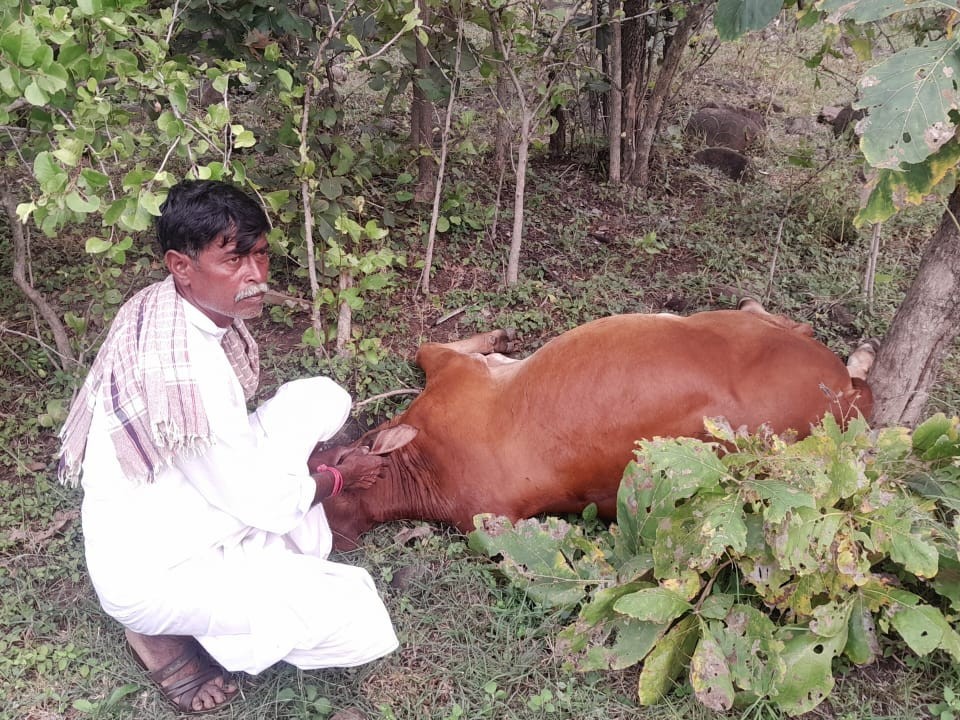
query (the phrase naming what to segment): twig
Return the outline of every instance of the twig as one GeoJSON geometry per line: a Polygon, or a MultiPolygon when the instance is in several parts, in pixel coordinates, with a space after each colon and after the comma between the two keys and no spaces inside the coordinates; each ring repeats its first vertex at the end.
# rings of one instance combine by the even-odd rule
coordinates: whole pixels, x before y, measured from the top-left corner
{"type": "Polygon", "coordinates": [[[764,304],[769,300],[774,281],[779,250],[786,218],[786,212],[779,224],[769,271],[767,287],[764,293],[764,304]]]}
{"type": "Polygon", "coordinates": [[[465,305],[444,315],[438,319],[434,322],[433,326],[436,327],[461,314],[474,305],[465,305]]]}
{"type": "MultiPolygon", "coordinates": [[[[22,364],[27,371],[38,379],[42,381],[41,376],[11,347],[0,338],[0,344],[18,361],[22,364]]],[[[4,331],[1,327],[0,331],[4,331]]]]}
{"type": "Polygon", "coordinates": [[[417,388],[413,388],[411,389],[401,389],[390,391],[373,396],[361,401],[354,403],[354,409],[362,407],[370,403],[390,397],[402,395],[415,395],[421,393],[423,389],[417,388]]]}
{"type": "Polygon", "coordinates": [[[38,337],[27,334],[4,326],[0,326],[0,333],[5,333],[17,336],[35,342],[43,349],[58,356],[63,360],[70,362],[72,358],[64,355],[53,347],[44,342],[38,337]]]}
{"type": "Polygon", "coordinates": [[[873,225],[870,250],[868,257],[867,266],[864,275],[863,290],[869,309],[873,309],[875,274],[880,251],[881,241],[880,243],[882,223],[877,223],[873,225]]]}
{"type": "Polygon", "coordinates": [[[430,222],[426,246],[424,265],[420,281],[422,292],[425,296],[430,294],[430,279],[437,228],[439,220],[441,196],[449,147],[449,141],[454,107],[457,97],[457,83],[462,54],[463,32],[463,24],[462,17],[457,17],[457,41],[454,67],[451,75],[448,76],[450,91],[441,143],[440,156],[430,222]]]}

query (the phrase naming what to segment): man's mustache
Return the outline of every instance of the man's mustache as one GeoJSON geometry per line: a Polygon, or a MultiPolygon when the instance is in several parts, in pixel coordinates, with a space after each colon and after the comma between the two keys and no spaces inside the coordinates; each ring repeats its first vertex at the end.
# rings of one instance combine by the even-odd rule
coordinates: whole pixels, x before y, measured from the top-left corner
{"type": "Polygon", "coordinates": [[[252,296],[264,294],[269,291],[269,287],[267,283],[257,283],[259,284],[252,285],[238,292],[235,298],[235,302],[239,302],[252,296]]]}

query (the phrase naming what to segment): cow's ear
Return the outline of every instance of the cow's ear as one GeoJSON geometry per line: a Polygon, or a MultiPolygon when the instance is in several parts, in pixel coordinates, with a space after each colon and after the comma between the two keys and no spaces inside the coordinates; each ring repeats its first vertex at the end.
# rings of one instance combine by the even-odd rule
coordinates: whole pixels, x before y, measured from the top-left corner
{"type": "Polygon", "coordinates": [[[373,454],[384,455],[404,446],[414,439],[418,433],[417,429],[411,426],[403,424],[400,424],[384,430],[377,434],[370,449],[373,454]]]}

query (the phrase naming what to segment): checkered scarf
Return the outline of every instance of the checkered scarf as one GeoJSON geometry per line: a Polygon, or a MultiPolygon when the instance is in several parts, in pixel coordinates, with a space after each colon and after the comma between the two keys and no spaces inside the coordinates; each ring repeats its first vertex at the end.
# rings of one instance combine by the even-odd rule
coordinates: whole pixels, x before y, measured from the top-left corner
{"type": "MultiPolygon", "coordinates": [[[[142,290],[121,307],[60,432],[61,448],[58,474],[62,483],[76,485],[79,481],[95,404],[102,394],[109,430],[121,468],[131,480],[149,482],[177,456],[186,453],[201,453],[210,443],[210,430],[187,348],[186,315],[171,276],[142,290]]],[[[257,345],[241,320],[237,319],[222,338],[221,345],[240,382],[247,400],[253,395],[258,385],[259,365],[257,345]]]]}

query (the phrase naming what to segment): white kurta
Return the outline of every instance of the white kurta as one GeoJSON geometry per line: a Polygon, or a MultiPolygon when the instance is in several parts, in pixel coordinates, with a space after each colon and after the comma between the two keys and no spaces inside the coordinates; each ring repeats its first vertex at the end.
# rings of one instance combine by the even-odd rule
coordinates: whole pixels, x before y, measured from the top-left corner
{"type": "Polygon", "coordinates": [[[135,483],[123,476],[107,431],[101,402],[96,406],[84,459],[82,520],[88,569],[104,610],[126,627],[143,634],[193,635],[228,670],[256,673],[283,659],[304,669],[364,664],[395,649],[398,644],[388,614],[367,571],[327,560],[333,540],[321,505],[310,508],[316,485],[307,472],[306,459],[316,442],[331,438],[343,424],[351,407],[348,394],[327,377],[290,381],[248,417],[241,387],[218,342],[225,331],[183,300],[187,319],[188,349],[212,432],[212,446],[200,455],[180,458],[151,483],[135,483]]]}

